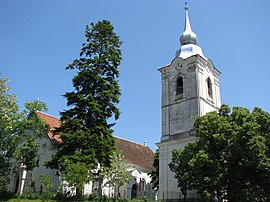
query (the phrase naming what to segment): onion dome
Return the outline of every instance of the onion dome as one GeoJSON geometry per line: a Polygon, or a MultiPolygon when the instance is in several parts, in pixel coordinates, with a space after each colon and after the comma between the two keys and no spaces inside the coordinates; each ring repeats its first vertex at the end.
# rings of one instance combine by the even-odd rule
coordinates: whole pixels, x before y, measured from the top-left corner
{"type": "Polygon", "coordinates": [[[188,12],[188,6],[186,2],[185,4],[185,29],[181,36],[180,37],[180,43],[182,46],[188,44],[192,44],[197,45],[198,42],[196,34],[192,31],[189,19],[188,12]]]}
{"type": "Polygon", "coordinates": [[[185,27],[184,31],[181,35],[179,39],[180,39],[181,48],[180,49],[176,51],[175,57],[180,57],[184,59],[185,59],[194,55],[199,55],[205,59],[207,59],[206,58],[203,53],[201,48],[198,44],[198,41],[197,36],[191,29],[188,13],[188,7],[186,2],[185,5],[185,27]]]}

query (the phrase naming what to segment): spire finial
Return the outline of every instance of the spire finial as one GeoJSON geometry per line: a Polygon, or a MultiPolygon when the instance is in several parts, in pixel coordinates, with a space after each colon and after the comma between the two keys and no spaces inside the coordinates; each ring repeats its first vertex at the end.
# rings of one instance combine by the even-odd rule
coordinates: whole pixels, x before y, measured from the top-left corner
{"type": "Polygon", "coordinates": [[[184,59],[189,57],[193,55],[199,55],[206,59],[204,55],[203,54],[202,50],[198,45],[198,40],[196,34],[192,31],[189,19],[189,14],[188,10],[189,10],[188,4],[189,3],[185,2],[185,8],[184,6],[185,14],[185,25],[184,30],[179,39],[180,39],[181,48],[176,53],[176,57],[180,57],[184,59]]]}
{"type": "Polygon", "coordinates": [[[184,8],[187,12],[188,8],[188,4],[189,3],[185,2],[185,7],[184,8]]]}
{"type": "Polygon", "coordinates": [[[181,36],[180,37],[180,41],[181,45],[191,44],[195,44],[196,46],[197,42],[197,37],[195,33],[193,32],[192,31],[189,19],[188,12],[188,5],[186,1],[185,4],[185,8],[184,6],[185,12],[185,29],[181,36]]]}

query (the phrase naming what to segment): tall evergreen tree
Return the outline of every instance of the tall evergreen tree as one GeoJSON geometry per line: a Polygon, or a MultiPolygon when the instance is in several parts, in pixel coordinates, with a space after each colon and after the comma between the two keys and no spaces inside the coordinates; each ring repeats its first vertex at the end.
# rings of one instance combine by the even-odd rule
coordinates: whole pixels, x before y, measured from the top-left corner
{"type": "MultiPolygon", "coordinates": [[[[76,74],[72,79],[74,90],[63,95],[67,100],[67,105],[70,109],[61,112],[61,127],[54,132],[61,135],[62,142],[57,153],[48,164],[50,167],[59,168],[61,172],[64,176],[66,169],[70,164],[86,166],[88,170],[95,169],[97,165],[106,166],[110,166],[110,158],[115,150],[113,132],[112,128],[113,124],[108,122],[113,116],[116,121],[120,114],[116,104],[119,103],[120,89],[118,83],[119,72],[118,67],[122,59],[120,47],[122,43],[114,31],[113,27],[109,21],[105,20],[95,23],[91,23],[91,27],[87,26],[85,32],[86,42],[82,46],[79,59],[76,59],[65,69],[70,70],[76,70],[76,74]]],[[[85,177],[85,183],[91,180],[91,172],[89,172],[89,177],[85,177]]]]}

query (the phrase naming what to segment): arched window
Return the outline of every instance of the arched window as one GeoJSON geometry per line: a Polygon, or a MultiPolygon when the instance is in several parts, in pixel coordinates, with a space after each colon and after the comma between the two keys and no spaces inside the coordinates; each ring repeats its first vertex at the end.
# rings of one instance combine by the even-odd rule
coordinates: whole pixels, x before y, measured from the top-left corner
{"type": "Polygon", "coordinates": [[[208,94],[211,98],[213,96],[212,85],[211,79],[208,77],[207,82],[208,94]]]}
{"type": "Polygon", "coordinates": [[[176,87],[176,95],[183,94],[183,79],[181,76],[177,78],[176,87]]]}
{"type": "Polygon", "coordinates": [[[140,191],[145,191],[145,180],[146,179],[142,178],[140,179],[139,188],[140,191]]]}

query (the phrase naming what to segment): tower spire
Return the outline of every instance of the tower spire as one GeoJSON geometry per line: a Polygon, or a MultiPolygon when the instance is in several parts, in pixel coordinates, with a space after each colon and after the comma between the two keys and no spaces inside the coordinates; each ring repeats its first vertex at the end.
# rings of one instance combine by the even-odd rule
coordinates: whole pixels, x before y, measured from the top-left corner
{"type": "Polygon", "coordinates": [[[188,12],[188,5],[186,1],[185,5],[184,10],[185,8],[185,29],[181,36],[180,37],[180,43],[181,45],[192,44],[197,45],[198,42],[196,34],[192,31],[189,19],[188,12]]]}
{"type": "Polygon", "coordinates": [[[188,6],[186,2],[184,7],[185,11],[185,26],[184,31],[181,35],[179,39],[180,41],[181,47],[176,53],[176,57],[180,57],[184,59],[194,55],[199,55],[206,59],[204,55],[203,54],[201,47],[198,46],[198,42],[197,35],[192,31],[189,19],[188,10],[188,6]]]}

